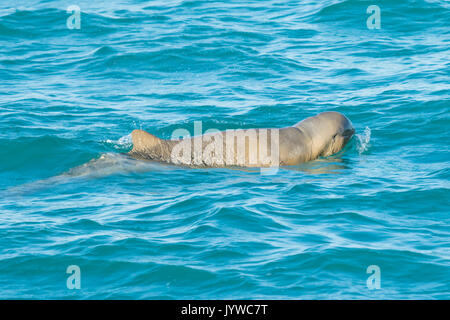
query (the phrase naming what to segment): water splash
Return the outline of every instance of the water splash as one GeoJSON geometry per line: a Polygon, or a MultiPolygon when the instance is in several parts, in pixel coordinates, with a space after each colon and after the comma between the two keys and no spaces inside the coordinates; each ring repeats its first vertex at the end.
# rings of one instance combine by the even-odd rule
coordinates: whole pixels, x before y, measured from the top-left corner
{"type": "Polygon", "coordinates": [[[109,139],[102,141],[106,144],[111,146],[115,149],[119,151],[125,152],[132,148],[132,141],[131,134],[129,134],[122,137],[117,140],[113,140],[109,139]]]}
{"type": "Polygon", "coordinates": [[[364,132],[361,134],[356,134],[357,140],[357,148],[358,152],[360,155],[367,151],[369,151],[368,150],[370,146],[371,131],[369,127],[365,127],[364,132]]]}

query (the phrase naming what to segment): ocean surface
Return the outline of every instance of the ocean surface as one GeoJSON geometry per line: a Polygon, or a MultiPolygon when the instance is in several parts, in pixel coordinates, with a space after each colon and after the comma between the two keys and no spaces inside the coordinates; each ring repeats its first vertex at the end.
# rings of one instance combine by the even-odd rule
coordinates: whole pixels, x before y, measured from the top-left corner
{"type": "Polygon", "coordinates": [[[204,1],[85,1],[12,1],[0,0],[0,299],[450,299],[450,135],[450,2],[445,0],[297,1],[290,0],[204,1]],[[340,111],[351,120],[357,132],[342,153],[297,166],[281,168],[271,176],[256,170],[187,168],[131,159],[122,154],[131,150],[130,132],[138,127],[166,139],[177,129],[193,130],[195,121],[201,121],[203,130],[289,126],[323,111],[340,111]],[[380,7],[380,29],[368,27],[371,4],[380,7]],[[76,11],[66,11],[71,4],[80,7],[79,30],[76,11]]]}

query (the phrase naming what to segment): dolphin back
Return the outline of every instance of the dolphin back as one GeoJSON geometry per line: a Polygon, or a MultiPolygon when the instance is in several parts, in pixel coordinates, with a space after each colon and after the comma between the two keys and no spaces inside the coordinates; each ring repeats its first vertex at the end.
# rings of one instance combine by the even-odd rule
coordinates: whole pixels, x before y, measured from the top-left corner
{"type": "Polygon", "coordinates": [[[165,161],[168,156],[170,155],[170,151],[165,140],[159,138],[143,130],[136,129],[132,131],[131,135],[132,139],[133,147],[129,154],[130,155],[136,158],[155,160],[165,161]]]}

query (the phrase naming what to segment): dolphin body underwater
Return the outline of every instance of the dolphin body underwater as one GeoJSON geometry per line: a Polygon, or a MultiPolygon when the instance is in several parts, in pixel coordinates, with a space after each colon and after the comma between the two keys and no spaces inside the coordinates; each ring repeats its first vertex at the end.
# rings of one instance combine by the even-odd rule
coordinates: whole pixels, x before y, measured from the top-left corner
{"type": "Polygon", "coordinates": [[[143,130],[135,130],[131,133],[133,149],[127,154],[135,159],[150,160],[180,165],[207,167],[227,167],[231,166],[250,167],[270,167],[295,165],[331,155],[340,151],[355,133],[352,123],[347,117],[338,112],[324,112],[315,116],[307,118],[290,127],[262,129],[244,129],[217,131],[199,136],[168,140],[161,139],[143,130]]]}

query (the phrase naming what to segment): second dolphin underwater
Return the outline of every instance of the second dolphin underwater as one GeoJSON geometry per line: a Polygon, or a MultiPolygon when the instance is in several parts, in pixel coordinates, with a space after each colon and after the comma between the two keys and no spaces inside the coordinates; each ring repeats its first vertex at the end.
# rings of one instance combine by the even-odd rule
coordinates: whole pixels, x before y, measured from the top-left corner
{"type": "Polygon", "coordinates": [[[347,143],[354,134],[355,130],[350,120],[339,112],[324,112],[315,116],[307,118],[290,127],[263,129],[243,129],[209,133],[179,140],[169,140],[161,139],[143,130],[135,130],[131,133],[133,148],[128,154],[135,159],[151,160],[175,164],[211,167],[226,167],[230,166],[251,167],[261,167],[295,165],[331,155],[340,151],[347,143]]]}

